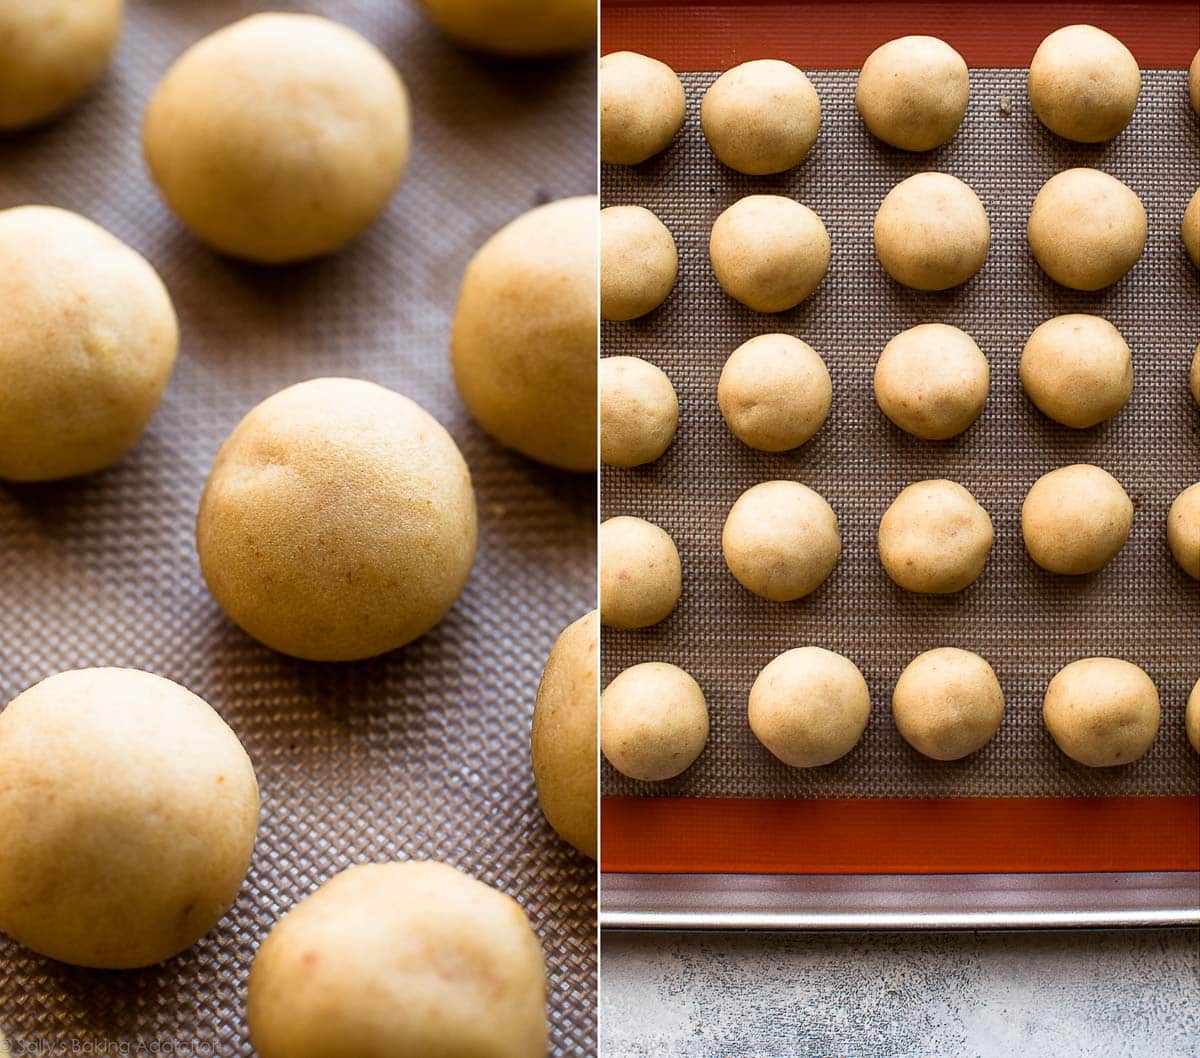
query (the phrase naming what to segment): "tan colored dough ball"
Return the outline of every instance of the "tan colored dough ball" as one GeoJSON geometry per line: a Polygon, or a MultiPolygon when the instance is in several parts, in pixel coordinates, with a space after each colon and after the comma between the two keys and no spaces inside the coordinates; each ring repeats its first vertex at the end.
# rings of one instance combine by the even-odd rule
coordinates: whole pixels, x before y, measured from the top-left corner
{"type": "Polygon", "coordinates": [[[254,1052],[262,1058],[461,1058],[544,1058],[547,1047],[545,966],[541,945],[517,901],[444,863],[411,861],[353,866],[327,881],[275,924],[255,955],[247,986],[247,1021],[254,1052]]]}
{"type": "Polygon", "coordinates": [[[771,452],[789,451],[805,443],[822,427],[829,413],[832,399],[832,384],[828,370],[820,356],[805,342],[786,334],[766,334],[750,339],[737,348],[726,362],[719,379],[717,400],[725,422],[736,437],[751,448],[771,452]]]}
{"type": "Polygon", "coordinates": [[[372,382],[324,377],[293,385],[264,400],[246,415],[219,450],[200,501],[195,534],[200,567],[212,593],[227,615],[251,636],[279,652],[314,661],[346,661],[371,657],[401,647],[434,627],[461,594],[473,564],[477,538],[475,497],[468,469],[451,435],[415,402],[372,382]]]}
{"type": "Polygon", "coordinates": [[[679,410],[677,396],[669,378],[662,370],[645,360],[630,356],[602,357],[599,363],[601,438],[601,459],[606,465],[624,467],[640,466],[658,459],[672,442],[677,428],[679,410]]]}
{"type": "Polygon", "coordinates": [[[1200,580],[1200,481],[1181,492],[1172,503],[1167,520],[1167,535],[1169,546],[1179,566],[1192,578],[1200,580]]]}
{"type": "Polygon", "coordinates": [[[1124,129],[1134,113],[1140,89],[1140,73],[1136,59],[1123,43],[1103,30],[1091,25],[1070,25],[1054,31],[1041,42],[1031,61],[1028,78],[1029,99],[1033,110],[1045,126],[1062,137],[1079,142],[1096,143],[1112,139],[1124,129]]]}
{"type": "Polygon", "coordinates": [[[748,709],[750,728],[761,743],[777,758],[791,767],[818,767],[833,762],[848,753],[859,742],[870,717],[870,693],[859,668],[845,656],[813,646],[794,649],[779,655],[761,670],[750,691],[748,709]]]}
{"type": "Polygon", "coordinates": [[[1145,672],[1136,665],[1115,658],[1096,657],[1078,660],[1062,668],[1049,683],[1043,702],[1043,721],[1057,745],[1070,758],[1089,767],[1115,766],[1136,761],[1148,752],[1157,734],[1160,720],[1160,702],[1156,688],[1145,672]]]}
{"type": "Polygon", "coordinates": [[[482,428],[504,445],[541,462],[571,471],[593,471],[596,465],[597,247],[598,210],[595,196],[559,200],[524,213],[490,238],[469,262],[460,290],[451,334],[451,360],[458,393],[482,428]]]}
{"type": "Polygon", "coordinates": [[[881,204],[875,218],[874,235],[876,253],[885,271],[899,283],[918,290],[942,290],[961,284],[976,274],[984,264],[990,243],[990,223],[980,200],[973,190],[957,178],[944,173],[924,172],[910,177],[893,187],[881,204]]]}
{"type": "Polygon", "coordinates": [[[871,133],[890,145],[910,151],[927,151],[947,142],[957,131],[965,114],[969,96],[968,68],[961,55],[945,42],[933,36],[905,36],[880,45],[865,61],[858,77],[855,98],[857,109],[871,133]]]}
{"type": "Polygon", "coordinates": [[[5,851],[0,860],[0,929],[35,952],[74,965],[110,969],[140,968],[161,962],[192,946],[225,916],[243,885],[255,843],[260,801],[253,768],[236,735],[207,703],[186,689],[161,677],[133,669],[97,668],[62,672],[23,692],[0,713],[0,828],[5,851]]]}
{"type": "Polygon", "coordinates": [[[385,207],[406,168],[411,140],[407,90],[390,62],[368,41],[341,24],[313,15],[269,13],[253,15],[201,39],[178,58],[156,89],[147,108],[142,129],[143,150],[153,179],[170,208],[198,238],[222,253],[266,264],[290,262],[332,253],[361,233],[385,207]]]}
{"type": "Polygon", "coordinates": [[[815,212],[791,199],[776,195],[750,195],[740,199],[718,216],[710,235],[710,260],[715,275],[725,293],[755,311],[767,313],[779,312],[793,307],[812,294],[825,277],[831,257],[831,243],[824,224],[815,212]]]}
{"type": "Polygon", "coordinates": [[[876,364],[874,375],[874,392],[879,407],[890,420],[902,429],[922,439],[941,440],[956,436],[968,428],[982,412],[990,386],[990,370],[987,360],[974,340],[962,330],[945,324],[924,324],[903,331],[888,342],[876,364]]]}
{"type": "Polygon", "coordinates": [[[1020,363],[1021,382],[1030,398],[1043,414],[1064,425],[1078,429],[1088,428],[1114,416],[1124,407],[1133,390],[1133,366],[1129,346],[1114,326],[1098,316],[1082,314],[1066,314],[1051,319],[1037,326],[1025,344],[1020,363]]]}
{"type": "Polygon", "coordinates": [[[663,620],[674,610],[682,591],[682,569],[676,545],[666,531],[640,518],[622,516],[606,519],[599,527],[599,573],[602,623],[611,627],[626,629],[647,627],[663,620]]]}
{"type": "Polygon", "coordinates": [[[622,671],[606,688],[601,696],[600,715],[601,747],[605,757],[622,774],[641,781],[662,781],[679,775],[700,756],[708,736],[709,718],[704,694],[694,678],[682,669],[671,664],[653,662],[635,665],[622,671]]]}
{"type": "Polygon", "coordinates": [[[666,149],[682,127],[686,108],[686,98],[680,79],[668,65],[648,56],[627,50],[604,55],[599,61],[600,159],[606,164],[637,165],[666,149]]]}
{"type": "Polygon", "coordinates": [[[990,741],[1000,726],[1004,709],[1004,696],[995,672],[987,661],[975,653],[957,648],[944,647],[922,653],[907,665],[896,684],[892,700],[893,715],[900,734],[916,750],[931,759],[945,761],[961,759],[980,749],[990,741]]]}
{"type": "Polygon", "coordinates": [[[1200,49],[1194,56],[1189,67],[1189,75],[1188,79],[1189,97],[1193,110],[1200,116],[1200,49]]]}
{"type": "Polygon", "coordinates": [[[1035,562],[1047,571],[1060,574],[1080,575],[1095,572],[1114,558],[1124,545],[1131,529],[1134,507],[1120,483],[1103,469],[1089,464],[1074,464],[1043,474],[1028,492],[1022,506],[1022,532],[1027,550],[1035,562]]]}
{"type": "Polygon", "coordinates": [[[1044,184],[1036,196],[1028,221],[1027,236],[1032,253],[1049,278],[1071,289],[1091,291],[1105,288],[1122,278],[1139,260],[1147,239],[1147,217],[1141,201],[1132,190],[1116,178],[1094,169],[1077,168],[1058,173],[1044,184]]]}
{"type": "Polygon", "coordinates": [[[1189,378],[1191,394],[1195,402],[1200,406],[1200,345],[1198,345],[1193,357],[1189,378]]]}
{"type": "Polygon", "coordinates": [[[799,163],[815,143],[821,125],[821,106],[816,90],[806,75],[790,63],[773,59],[762,59],[743,63],[723,73],[706,91],[701,107],[701,128],[719,162],[739,172],[751,175],[765,175],[783,172],[799,163]]]}
{"type": "Polygon", "coordinates": [[[599,627],[598,612],[594,610],[567,627],[558,637],[544,668],[535,703],[531,733],[531,757],[539,803],[548,822],[562,838],[587,857],[597,858],[597,714],[599,627]]]}
{"type": "Polygon", "coordinates": [[[677,276],[678,260],[675,243],[669,229],[650,211],[638,206],[612,206],[600,211],[600,314],[606,320],[624,321],[643,316],[659,306],[671,292],[677,276]]]}
{"type": "Polygon", "coordinates": [[[594,42],[598,15],[596,0],[420,0],[434,22],[454,41],[467,49],[501,56],[518,58],[546,56],[581,50],[594,42]]]}
{"type": "Polygon", "coordinates": [[[727,566],[737,581],[754,594],[776,602],[792,601],[812,593],[828,578],[842,553],[837,516],[828,503],[812,489],[795,481],[768,481],[754,486],[742,493],[728,513],[722,532],[722,548],[727,566]]]}
{"type": "Polygon", "coordinates": [[[1198,188],[1189,201],[1185,211],[1181,226],[1181,236],[1187,252],[1196,267],[1200,269],[1200,188],[1198,188]]]}
{"type": "Polygon", "coordinates": [[[178,344],[178,325],[170,297],[153,267],[125,243],[79,215],[52,207],[28,206],[0,211],[0,478],[18,481],[46,481],[90,473],[115,463],[137,442],[157,408],[173,370],[178,344]]]}
{"type": "Polygon", "coordinates": [[[15,130],[37,124],[67,109],[104,73],[119,38],[124,0],[5,0],[0,3],[0,130],[15,130]]]}
{"type": "Polygon", "coordinates": [[[1197,753],[1200,753],[1200,680],[1198,680],[1192,689],[1187,702],[1185,714],[1185,727],[1188,740],[1197,753]]]}
{"type": "Polygon", "coordinates": [[[912,484],[901,491],[882,517],[878,532],[878,546],[882,564],[893,581],[906,590],[926,594],[951,594],[966,588],[979,577],[988,559],[994,538],[992,520],[967,489],[949,480],[927,480],[912,484]]]}

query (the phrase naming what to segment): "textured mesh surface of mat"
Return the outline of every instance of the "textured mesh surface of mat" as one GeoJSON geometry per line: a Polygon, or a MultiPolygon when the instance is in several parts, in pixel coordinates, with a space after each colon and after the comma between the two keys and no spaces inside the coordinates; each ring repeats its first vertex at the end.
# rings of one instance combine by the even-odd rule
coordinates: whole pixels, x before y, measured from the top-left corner
{"type": "Polygon", "coordinates": [[[594,1054],[594,867],[556,839],[538,812],[528,756],[528,728],[541,666],[560,630],[593,606],[595,479],[550,471],[501,449],[476,427],[454,393],[446,355],[449,319],[465,262],[491,232],[538,202],[594,189],[594,59],[590,56],[518,65],[457,51],[410,3],[386,0],[274,6],[331,15],[366,34],[396,63],[412,92],[415,147],[408,175],[384,216],[359,241],[330,259],[272,271],[240,265],[206,251],[170,216],[147,180],[138,147],[140,115],[155,82],[183,47],[263,5],[257,3],[131,2],[115,66],[81,107],[44,129],[0,140],[0,207],[41,201],[81,211],[132,244],[159,268],[181,320],[181,356],[163,404],[142,441],[117,467],[93,477],[51,486],[0,487],[0,692],[4,701],[56,670],[87,665],[136,665],[178,680],[211,702],[245,741],[263,789],[262,823],[252,869],[233,912],[192,950],[161,966],[131,973],[97,973],[62,967],[0,939],[0,1024],[17,1053],[84,1053],[70,1048],[171,1045],[175,1054],[250,1055],[242,1014],[245,980],[255,948],[278,916],[327,878],[353,862],[440,857],[513,895],[531,915],[548,958],[553,1055],[594,1054]],[[361,665],[318,665],[289,660],[256,644],[225,619],[204,587],[195,559],[192,528],[200,490],[219,444],[249,407],[289,383],[330,374],[370,378],[413,397],[449,428],[470,464],[480,505],[480,552],[466,592],[438,628],[406,649],[361,665]]]}
{"type": "Polygon", "coordinates": [[[1196,793],[1199,767],[1182,728],[1186,695],[1200,674],[1200,587],[1178,569],[1167,548],[1164,522],[1173,497],[1200,477],[1200,415],[1188,394],[1187,370],[1200,335],[1200,280],[1178,237],[1184,207],[1200,180],[1200,122],[1188,106],[1185,71],[1146,71],[1137,115],[1116,142],[1092,147],[1067,143],[1044,130],[1026,104],[1022,70],[972,70],[971,103],[959,135],[932,153],[910,154],[887,147],[868,134],[853,106],[855,73],[835,70],[810,75],[822,99],[823,123],[817,144],[800,166],[780,176],[748,178],[718,164],[699,128],[699,101],[716,74],[684,74],[689,120],[669,151],[637,168],[602,166],[603,205],[636,204],[656,212],[676,238],[680,259],[679,283],[664,305],[640,321],[603,324],[603,354],[637,354],[664,368],[679,392],[679,434],[662,460],[638,469],[603,468],[602,516],[639,515],[665,527],[680,548],[685,582],[680,606],[662,625],[641,631],[604,630],[604,682],[638,661],[661,660],[682,665],[705,689],[713,725],[703,757],[682,776],[661,784],[636,783],[603,766],[606,794],[726,797],[1162,795],[1196,793]],[[746,697],[758,671],[778,653],[808,643],[845,653],[861,668],[872,690],[873,714],[860,746],[839,762],[816,770],[788,769],[758,744],[746,721],[746,697]],[[1144,256],[1124,281],[1093,295],[1060,288],[1043,274],[1026,247],[1025,224],[1034,195],[1053,173],[1079,164],[1104,169],[1133,186],[1146,206],[1151,231],[1144,256]],[[776,315],[755,314],[723,294],[710,270],[707,248],[711,224],[736,198],[758,191],[795,197],[821,215],[833,241],[832,265],[822,286],[798,308],[776,315]],[[725,567],[719,543],[725,514],[743,489],[778,478],[803,481],[825,496],[839,517],[844,553],[829,580],[814,595],[790,604],[770,603],[741,588],[725,567]],[[950,172],[976,189],[991,219],[993,241],[985,267],[965,286],[943,293],[915,292],[890,281],[874,257],[873,214],[891,186],[924,169],[950,172]],[[921,442],[893,426],[876,407],[871,386],[875,360],[891,335],[925,321],[957,325],[975,337],[991,364],[991,390],[982,418],[963,435],[947,442],[921,442]],[[724,360],[743,340],[776,330],[800,336],[823,356],[834,382],[833,410],[821,431],[800,449],[779,456],[750,450],[728,432],[714,398],[724,360]],[[1061,665],[1090,654],[1123,657],[1147,669],[1164,703],[1160,735],[1145,759],[1120,769],[1089,770],[1059,754],[1040,721],[1043,689],[1061,665]],[[992,516],[997,540],[983,576],[963,593],[947,597],[917,596],[894,586],[879,563],[875,538],[882,513],[903,487],[928,478],[949,478],[966,486],[992,516]],[[1073,431],[1044,418],[1025,397],[1017,372],[1022,345],[1037,323],[1065,312],[1090,312],[1109,318],[1132,346],[1135,374],[1134,396],[1117,418],[1089,430],[1073,431]],[[891,688],[905,665],[918,653],[945,644],[976,650],[993,664],[1007,695],[1004,724],[989,746],[961,762],[934,764],[907,747],[890,718],[891,688]],[[1116,475],[1137,505],[1132,535],[1119,557],[1094,576],[1050,576],[1028,559],[1020,534],[1021,499],[1041,473],[1074,462],[1096,463],[1116,475]]]}

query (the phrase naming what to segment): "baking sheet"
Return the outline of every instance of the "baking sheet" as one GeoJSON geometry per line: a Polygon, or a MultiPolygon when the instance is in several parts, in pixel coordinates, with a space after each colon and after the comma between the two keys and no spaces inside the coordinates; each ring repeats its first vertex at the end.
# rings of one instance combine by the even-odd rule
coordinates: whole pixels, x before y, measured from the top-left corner
{"type": "Polygon", "coordinates": [[[162,407],[135,450],[109,472],[62,484],[0,488],[0,701],[65,667],[136,665],[180,681],[212,703],[239,733],[254,761],[263,793],[262,823],[250,876],[231,914],[194,948],[162,966],[122,974],[85,971],[50,963],[0,938],[0,1027],[18,1053],[77,1054],[75,1047],[172,1045],[179,1054],[250,1055],[242,1014],[245,978],[256,946],[279,915],[350,863],[410,857],[441,857],[513,895],[527,909],[548,953],[552,1054],[578,1056],[595,1053],[595,866],[556,839],[538,812],[528,757],[528,728],[541,667],[559,631],[594,605],[594,477],[551,471],[501,449],[477,428],[456,397],[446,357],[449,319],[463,269],[474,250],[501,225],[537,203],[595,189],[594,55],[513,64],[465,54],[449,44],[412,4],[387,0],[335,0],[270,6],[329,15],[364,33],[396,63],[413,96],[414,150],[408,175],[384,216],[350,248],[327,260],[274,270],[241,265],[207,252],[171,218],[146,178],[138,146],[140,115],[153,86],[177,54],[200,36],[264,6],[237,0],[134,0],[113,68],[82,106],[46,128],[0,140],[0,207],[39,201],[79,210],[149,257],[170,289],[182,325],[181,355],[162,407]],[[194,554],[192,527],[200,491],[218,445],[249,407],[289,383],[328,374],[368,377],[416,399],[450,430],[471,468],[479,501],[480,552],[466,592],[438,628],[406,649],[365,664],[317,665],[284,658],[256,644],[225,619],[203,586],[194,554]]]}

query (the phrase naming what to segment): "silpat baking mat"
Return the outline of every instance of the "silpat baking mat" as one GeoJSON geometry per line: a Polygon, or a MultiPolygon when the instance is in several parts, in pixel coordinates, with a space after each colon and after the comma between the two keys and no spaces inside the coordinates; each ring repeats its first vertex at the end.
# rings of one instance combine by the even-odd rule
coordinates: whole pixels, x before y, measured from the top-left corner
{"type": "Polygon", "coordinates": [[[548,955],[553,1055],[595,1053],[595,867],[556,838],[538,812],[526,744],[541,666],[560,630],[594,605],[594,477],[553,472],[501,449],[473,423],[453,390],[447,355],[449,319],[464,266],[475,249],[501,225],[539,202],[594,189],[594,56],[511,64],[465,54],[446,41],[414,5],[387,0],[280,6],[328,14],[364,33],[396,63],[412,94],[415,145],[408,175],[384,216],[360,240],[327,261],[273,270],[242,266],[203,249],[169,214],[147,180],[138,145],[140,114],[155,83],[179,52],[201,36],[262,6],[247,2],[130,3],[123,38],[112,69],[78,109],[44,129],[0,141],[0,207],[39,201],[79,210],[132,244],[160,270],[181,319],[181,353],[163,404],[137,448],[109,472],[53,486],[0,487],[0,694],[4,701],[56,670],[89,665],[134,665],[171,677],[206,698],[238,732],[254,761],[263,793],[262,823],[250,876],[233,911],[193,949],[162,966],[124,974],[66,968],[0,940],[0,1026],[19,1053],[78,1053],[76,1046],[170,1044],[179,1054],[250,1055],[242,1014],[245,978],[258,943],[278,917],[324,880],[353,862],[440,857],[515,896],[529,913],[548,955]],[[201,488],[219,443],[252,405],[291,382],[329,374],[370,378],[416,399],[451,431],[470,465],[479,501],[480,552],[467,590],[442,623],[410,647],[368,663],[324,666],[290,660],[259,646],[225,619],[201,582],[191,531],[201,488]]]}

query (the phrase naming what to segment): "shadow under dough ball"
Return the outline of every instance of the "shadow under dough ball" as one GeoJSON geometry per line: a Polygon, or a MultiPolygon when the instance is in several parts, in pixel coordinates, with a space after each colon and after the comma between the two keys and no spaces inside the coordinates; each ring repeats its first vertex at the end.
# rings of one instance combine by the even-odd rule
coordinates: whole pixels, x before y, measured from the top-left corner
{"type": "Polygon", "coordinates": [[[1167,527],[1168,544],[1180,568],[1192,578],[1200,580],[1200,481],[1181,492],[1174,500],[1168,514],[1167,527]]]}
{"type": "Polygon", "coordinates": [[[880,45],[865,61],[858,77],[855,98],[856,106],[870,132],[889,145],[910,151],[926,151],[945,143],[956,133],[966,112],[969,96],[968,67],[959,53],[942,40],[929,36],[905,36],[880,45]]]}
{"type": "Polygon", "coordinates": [[[896,683],[892,698],[893,716],[900,734],[912,747],[925,756],[940,761],[958,760],[979,750],[991,740],[999,728],[1004,712],[1003,692],[994,671],[988,662],[975,653],[957,648],[944,647],[924,652],[909,663],[896,683]]]}
{"type": "Polygon", "coordinates": [[[709,717],[704,694],[695,679],[684,670],[672,664],[649,662],[627,668],[611,681],[601,695],[600,714],[601,747],[605,757],[616,770],[633,779],[649,782],[661,781],[675,777],[692,765],[702,752],[709,733],[709,717]]]}
{"type": "Polygon", "coordinates": [[[624,321],[643,316],[659,306],[671,292],[677,276],[678,260],[675,242],[666,226],[649,210],[635,206],[612,206],[600,211],[600,313],[605,320],[624,321]]]}
{"type": "Polygon", "coordinates": [[[500,443],[542,463],[570,471],[592,471],[596,468],[597,384],[597,251],[598,203],[594,195],[558,200],[523,213],[487,240],[467,266],[460,289],[451,334],[451,362],[458,393],[480,426],[500,443]]]}
{"type": "Polygon", "coordinates": [[[98,471],[118,461],[141,436],[159,404],[173,369],[178,345],[178,325],[170,297],[153,267],[131,248],[89,220],[65,210],[42,206],[25,206],[0,211],[0,478],[23,482],[55,480],[98,471]]]}
{"type": "Polygon", "coordinates": [[[244,631],[276,651],[313,661],[358,660],[391,651],[424,634],[444,616],[465,587],[475,555],[477,533],[475,497],[468,469],[451,435],[415,402],[381,386],[355,379],[323,378],[300,383],[276,393],[250,411],[220,448],[200,501],[195,534],[201,570],[218,604],[244,631]]]}
{"type": "Polygon", "coordinates": [[[610,627],[625,629],[643,628],[659,623],[671,614],[678,602],[682,588],[682,569],[677,547],[667,532],[654,524],[636,517],[620,516],[607,519],[599,527],[599,574],[601,623],[610,627]]]}
{"type": "Polygon", "coordinates": [[[949,480],[926,480],[907,486],[894,500],[881,519],[878,532],[878,547],[882,564],[893,581],[905,590],[926,594],[950,594],[964,589],[978,578],[987,562],[994,539],[992,520],[967,489],[949,480]]]}
{"type": "Polygon", "coordinates": [[[1028,77],[1028,90],[1031,107],[1044,125],[1054,133],[1073,141],[1095,143],[1111,140],[1126,127],[1135,110],[1140,90],[1140,72],[1136,59],[1123,43],[1105,31],[1090,25],[1070,25],[1052,32],[1040,44],[1031,61],[1028,77]]]}
{"type": "Polygon", "coordinates": [[[1184,214],[1181,225],[1181,237],[1187,252],[1194,265],[1200,269],[1200,188],[1198,188],[1189,201],[1184,214]]]}
{"type": "Polygon", "coordinates": [[[299,902],[271,930],[257,952],[248,978],[246,1015],[252,1045],[260,1058],[359,1058],[366,1055],[412,1056],[485,1055],[489,1058],[545,1058],[547,1047],[545,966],[541,946],[524,911],[513,898],[441,862],[411,861],[360,865],[342,871],[299,902]]]}
{"type": "Polygon", "coordinates": [[[1113,325],[1100,317],[1083,314],[1067,314],[1048,320],[1035,329],[1025,344],[1020,363],[1020,378],[1029,397],[1043,414],[1064,425],[1078,429],[1088,428],[1114,416],[1125,406],[1133,389],[1133,366],[1129,346],[1113,325]]]}
{"type": "Polygon", "coordinates": [[[0,713],[0,831],[4,838],[4,855],[0,857],[0,929],[39,954],[73,965],[109,969],[144,967],[164,961],[194,944],[227,913],[243,883],[254,847],[260,800],[253,768],[236,735],[207,703],[176,683],[136,669],[97,668],[62,672],[23,692],[0,713]]]}
{"type": "Polygon", "coordinates": [[[434,22],[453,40],[464,48],[485,53],[516,58],[546,56],[581,50],[596,39],[597,0],[419,0],[434,22]]]}
{"type": "Polygon", "coordinates": [[[143,149],[152,177],[170,208],[197,237],[223,254],[267,264],[297,261],[333,252],[362,232],[385,207],[405,170],[411,141],[407,90],[390,62],[369,42],[345,26],[318,16],[271,13],[250,16],[201,39],[174,62],[150,99],[142,126],[143,149]]]}
{"type": "Polygon", "coordinates": [[[669,378],[660,368],[637,356],[601,357],[598,370],[601,429],[600,433],[601,459],[605,465],[624,467],[644,465],[661,457],[674,439],[678,423],[679,409],[677,395],[669,378]]]}
{"type": "Polygon", "coordinates": [[[666,149],[682,127],[686,109],[686,96],[679,78],[669,66],[653,58],[629,50],[606,54],[600,59],[598,80],[600,141],[600,159],[605,164],[637,165],[666,149]]]}
{"type": "Polygon", "coordinates": [[[1128,538],[1134,513],[1133,504],[1118,481],[1099,467],[1087,464],[1074,464],[1043,474],[1028,492],[1022,506],[1022,534],[1030,557],[1042,568],[1052,573],[1078,575],[1096,572],[1118,554],[1128,538]]]}
{"type": "Polygon", "coordinates": [[[1160,702],[1157,690],[1147,674],[1136,665],[1115,658],[1096,657],[1078,660],[1062,668],[1049,683],[1043,702],[1044,723],[1058,747],[1076,762],[1091,767],[1103,767],[1127,764],[1144,756],[1153,745],[1160,723],[1160,702]]]}

